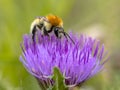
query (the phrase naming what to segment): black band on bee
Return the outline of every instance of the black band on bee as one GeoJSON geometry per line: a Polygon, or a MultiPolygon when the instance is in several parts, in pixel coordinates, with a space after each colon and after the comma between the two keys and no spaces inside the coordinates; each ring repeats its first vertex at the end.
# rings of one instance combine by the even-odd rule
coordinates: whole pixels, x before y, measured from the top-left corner
{"type": "Polygon", "coordinates": [[[43,29],[43,34],[49,36],[48,32],[44,26],[43,29]]]}
{"type": "Polygon", "coordinates": [[[42,28],[42,26],[37,25],[35,26],[34,27],[32,31],[32,38],[34,42],[35,40],[35,34],[37,30],[42,28]]]}
{"type": "Polygon", "coordinates": [[[35,34],[37,30],[36,31],[36,26],[35,26],[32,31],[32,36],[33,42],[35,39],[35,34]]]}
{"type": "Polygon", "coordinates": [[[48,33],[52,32],[54,27],[53,26],[49,29],[51,30],[47,30],[48,33]]]}
{"type": "Polygon", "coordinates": [[[41,29],[44,25],[42,23],[38,25],[35,26],[38,27],[41,31],[41,29]]]}

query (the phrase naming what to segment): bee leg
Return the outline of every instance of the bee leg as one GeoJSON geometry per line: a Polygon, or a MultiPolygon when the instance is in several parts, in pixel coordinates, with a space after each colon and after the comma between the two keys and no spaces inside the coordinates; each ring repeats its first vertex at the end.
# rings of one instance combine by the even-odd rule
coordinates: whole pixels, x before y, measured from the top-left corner
{"type": "Polygon", "coordinates": [[[49,36],[49,35],[45,27],[43,29],[43,34],[49,36]]]}

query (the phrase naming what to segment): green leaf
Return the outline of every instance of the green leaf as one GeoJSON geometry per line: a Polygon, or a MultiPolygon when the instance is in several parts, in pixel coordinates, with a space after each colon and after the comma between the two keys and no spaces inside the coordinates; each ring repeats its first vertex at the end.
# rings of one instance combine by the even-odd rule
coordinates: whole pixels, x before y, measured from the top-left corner
{"type": "Polygon", "coordinates": [[[50,90],[68,90],[68,86],[67,88],[64,81],[65,80],[64,76],[61,74],[60,70],[56,67],[54,67],[53,72],[54,73],[52,78],[55,82],[55,83],[52,89],[50,90]]]}

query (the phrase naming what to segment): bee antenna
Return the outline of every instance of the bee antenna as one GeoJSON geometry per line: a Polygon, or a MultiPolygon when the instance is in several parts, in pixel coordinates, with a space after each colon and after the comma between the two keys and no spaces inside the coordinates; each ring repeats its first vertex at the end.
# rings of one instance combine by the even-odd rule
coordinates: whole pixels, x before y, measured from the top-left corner
{"type": "Polygon", "coordinates": [[[71,40],[74,45],[75,43],[71,37],[69,36],[70,35],[65,32],[63,32],[64,35],[67,39],[67,35],[68,36],[70,40],[71,40]]]}

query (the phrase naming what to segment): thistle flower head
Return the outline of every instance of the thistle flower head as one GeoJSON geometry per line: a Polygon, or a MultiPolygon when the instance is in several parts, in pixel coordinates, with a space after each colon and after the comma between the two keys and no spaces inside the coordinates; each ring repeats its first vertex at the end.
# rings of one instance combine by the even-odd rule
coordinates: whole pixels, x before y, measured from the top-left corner
{"type": "Polygon", "coordinates": [[[54,81],[50,78],[53,74],[53,69],[54,67],[58,67],[61,73],[65,78],[64,82],[65,82],[66,85],[74,86],[82,83],[96,74],[103,68],[104,60],[104,55],[105,57],[104,50],[104,45],[100,45],[99,41],[96,40],[91,38],[92,37],[87,37],[83,35],[78,36],[74,34],[70,33],[69,34],[73,40],[74,40],[75,44],[63,37],[64,38],[59,39],[54,36],[55,35],[49,36],[51,37],[41,35],[41,34],[42,33],[38,32],[36,37],[37,37],[35,42],[32,41],[31,36],[32,35],[24,35],[23,42],[22,50],[23,50],[22,54],[20,57],[20,59],[23,64],[28,71],[30,73],[35,77],[36,77],[40,84],[43,84],[47,86],[50,85],[54,85],[54,81]]]}

